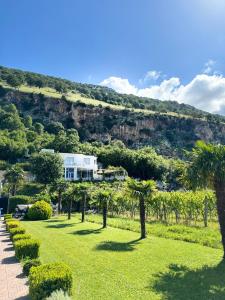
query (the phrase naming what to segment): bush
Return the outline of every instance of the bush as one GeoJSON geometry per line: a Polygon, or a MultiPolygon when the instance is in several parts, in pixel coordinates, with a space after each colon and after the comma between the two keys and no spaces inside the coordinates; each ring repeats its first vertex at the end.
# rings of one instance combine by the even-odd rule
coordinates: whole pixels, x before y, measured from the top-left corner
{"type": "Polygon", "coordinates": [[[6,225],[7,230],[8,230],[12,228],[16,228],[20,226],[20,222],[17,220],[14,221],[14,220],[10,222],[7,222],[6,225]]]}
{"type": "Polygon", "coordinates": [[[71,297],[66,293],[62,290],[56,290],[58,291],[54,291],[50,296],[51,297],[46,298],[46,300],[71,300],[71,297]]]}
{"type": "Polygon", "coordinates": [[[52,214],[52,210],[51,205],[46,202],[47,201],[42,200],[41,201],[37,201],[28,211],[28,218],[31,220],[46,220],[50,218],[52,214]]]}
{"type": "Polygon", "coordinates": [[[29,281],[29,287],[31,298],[35,300],[40,300],[44,299],[49,296],[55,291],[61,289],[65,292],[67,292],[70,296],[72,288],[72,272],[70,268],[66,265],[62,263],[51,263],[53,264],[48,264],[37,267],[30,270],[29,281]]]}
{"type": "Polygon", "coordinates": [[[14,245],[15,247],[15,253],[17,258],[20,259],[28,258],[33,259],[38,258],[39,254],[39,251],[40,243],[38,240],[30,239],[22,239],[17,241],[16,241],[14,245]]]}
{"type": "Polygon", "coordinates": [[[29,204],[33,203],[33,199],[31,197],[24,195],[15,195],[17,196],[13,196],[9,198],[9,210],[10,212],[14,212],[16,208],[17,205],[20,204],[29,204]]]}
{"type": "Polygon", "coordinates": [[[27,239],[31,239],[31,235],[29,234],[17,234],[12,237],[13,242],[15,242],[21,240],[27,239]]]}
{"type": "Polygon", "coordinates": [[[29,275],[31,267],[36,267],[41,265],[41,263],[39,259],[30,259],[32,260],[28,260],[24,262],[23,269],[23,273],[27,276],[29,275]]]}
{"type": "Polygon", "coordinates": [[[15,228],[11,228],[8,230],[12,238],[14,235],[20,234],[24,234],[25,233],[25,229],[22,227],[17,227],[15,228]]]}
{"type": "Polygon", "coordinates": [[[5,222],[6,225],[10,224],[11,222],[15,222],[19,220],[17,219],[12,218],[10,219],[6,219],[5,222]]]}
{"type": "Polygon", "coordinates": [[[11,219],[12,219],[12,214],[5,214],[4,216],[4,220],[11,219]]]}

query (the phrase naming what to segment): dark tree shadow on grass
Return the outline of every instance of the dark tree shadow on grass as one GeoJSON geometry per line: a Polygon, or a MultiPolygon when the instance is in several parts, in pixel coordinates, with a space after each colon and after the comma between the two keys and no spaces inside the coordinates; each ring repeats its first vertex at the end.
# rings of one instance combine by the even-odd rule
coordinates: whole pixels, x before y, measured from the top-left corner
{"type": "MultiPolygon", "coordinates": [[[[203,268],[195,270],[188,269],[187,267],[181,265],[171,264],[169,267],[170,269],[168,273],[161,273],[156,276],[156,281],[154,284],[153,288],[156,292],[164,295],[165,299],[170,300],[224,300],[225,298],[225,262],[221,261],[217,266],[213,267],[204,266],[203,268]]],[[[152,290],[152,286],[148,287],[152,290]]]]}
{"type": "Polygon", "coordinates": [[[115,251],[131,251],[135,250],[135,245],[137,245],[140,240],[140,238],[129,242],[125,242],[107,241],[102,242],[98,245],[97,245],[95,249],[98,250],[115,251]]]}
{"type": "Polygon", "coordinates": [[[70,234],[79,235],[83,235],[96,234],[100,234],[102,232],[102,228],[98,228],[100,229],[95,229],[91,230],[93,229],[79,230],[72,233],[70,234]]]}
{"type": "Polygon", "coordinates": [[[62,224],[58,224],[52,225],[54,224],[50,225],[47,225],[46,228],[56,228],[60,229],[63,228],[72,227],[76,224],[78,223],[60,223],[62,224]]]}

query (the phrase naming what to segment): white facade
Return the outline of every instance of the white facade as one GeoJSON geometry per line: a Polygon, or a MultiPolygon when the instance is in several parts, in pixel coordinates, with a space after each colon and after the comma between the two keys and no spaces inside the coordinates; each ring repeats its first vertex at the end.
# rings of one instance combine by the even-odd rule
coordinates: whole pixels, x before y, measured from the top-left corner
{"type": "Polygon", "coordinates": [[[64,153],[59,153],[62,158],[64,162],[64,175],[66,180],[74,181],[79,180],[94,180],[98,179],[98,175],[97,172],[98,168],[97,161],[97,157],[89,155],[80,154],[64,153]]]}

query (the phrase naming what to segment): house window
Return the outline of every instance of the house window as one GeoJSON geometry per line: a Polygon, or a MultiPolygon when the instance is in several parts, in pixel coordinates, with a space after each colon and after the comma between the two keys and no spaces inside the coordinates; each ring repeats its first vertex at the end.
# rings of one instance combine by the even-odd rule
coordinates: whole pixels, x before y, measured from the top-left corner
{"type": "Polygon", "coordinates": [[[74,168],[66,168],[66,174],[65,175],[66,179],[73,180],[74,178],[74,168]]]}
{"type": "Polygon", "coordinates": [[[81,180],[92,180],[93,178],[93,170],[81,169],[77,169],[77,178],[81,180]]]}
{"type": "Polygon", "coordinates": [[[84,164],[89,165],[90,165],[90,158],[86,157],[85,159],[84,157],[84,164]]]}
{"type": "Polygon", "coordinates": [[[67,165],[73,165],[74,163],[74,157],[69,157],[65,158],[64,162],[66,166],[67,165]]]}

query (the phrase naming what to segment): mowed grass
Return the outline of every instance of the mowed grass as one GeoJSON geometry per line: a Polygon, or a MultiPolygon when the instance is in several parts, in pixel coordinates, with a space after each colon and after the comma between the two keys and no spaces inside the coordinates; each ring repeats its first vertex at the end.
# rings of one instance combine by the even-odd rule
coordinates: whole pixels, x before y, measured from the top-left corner
{"type": "Polygon", "coordinates": [[[41,259],[43,263],[58,261],[63,261],[72,267],[74,280],[73,291],[73,299],[181,299],[188,300],[201,299],[225,299],[225,265],[221,262],[222,254],[221,250],[190,243],[151,236],[144,240],[139,240],[139,233],[110,227],[104,229],[98,224],[88,222],[80,223],[79,217],[73,217],[69,222],[65,217],[55,218],[48,221],[24,221],[23,224],[29,233],[41,240],[41,259]]]}
{"type": "MultiPolygon", "coordinates": [[[[180,224],[174,225],[164,223],[157,221],[152,222],[146,222],[146,231],[151,235],[173,239],[178,240],[186,241],[203,245],[215,248],[222,249],[221,236],[220,231],[219,233],[218,223],[210,223],[209,227],[195,226],[188,226],[180,224]]],[[[140,232],[140,221],[124,217],[108,217],[108,224],[113,227],[123,229],[140,232]]],[[[86,218],[89,222],[93,222],[98,224],[102,224],[102,216],[97,214],[87,215],[86,218]]]]}

